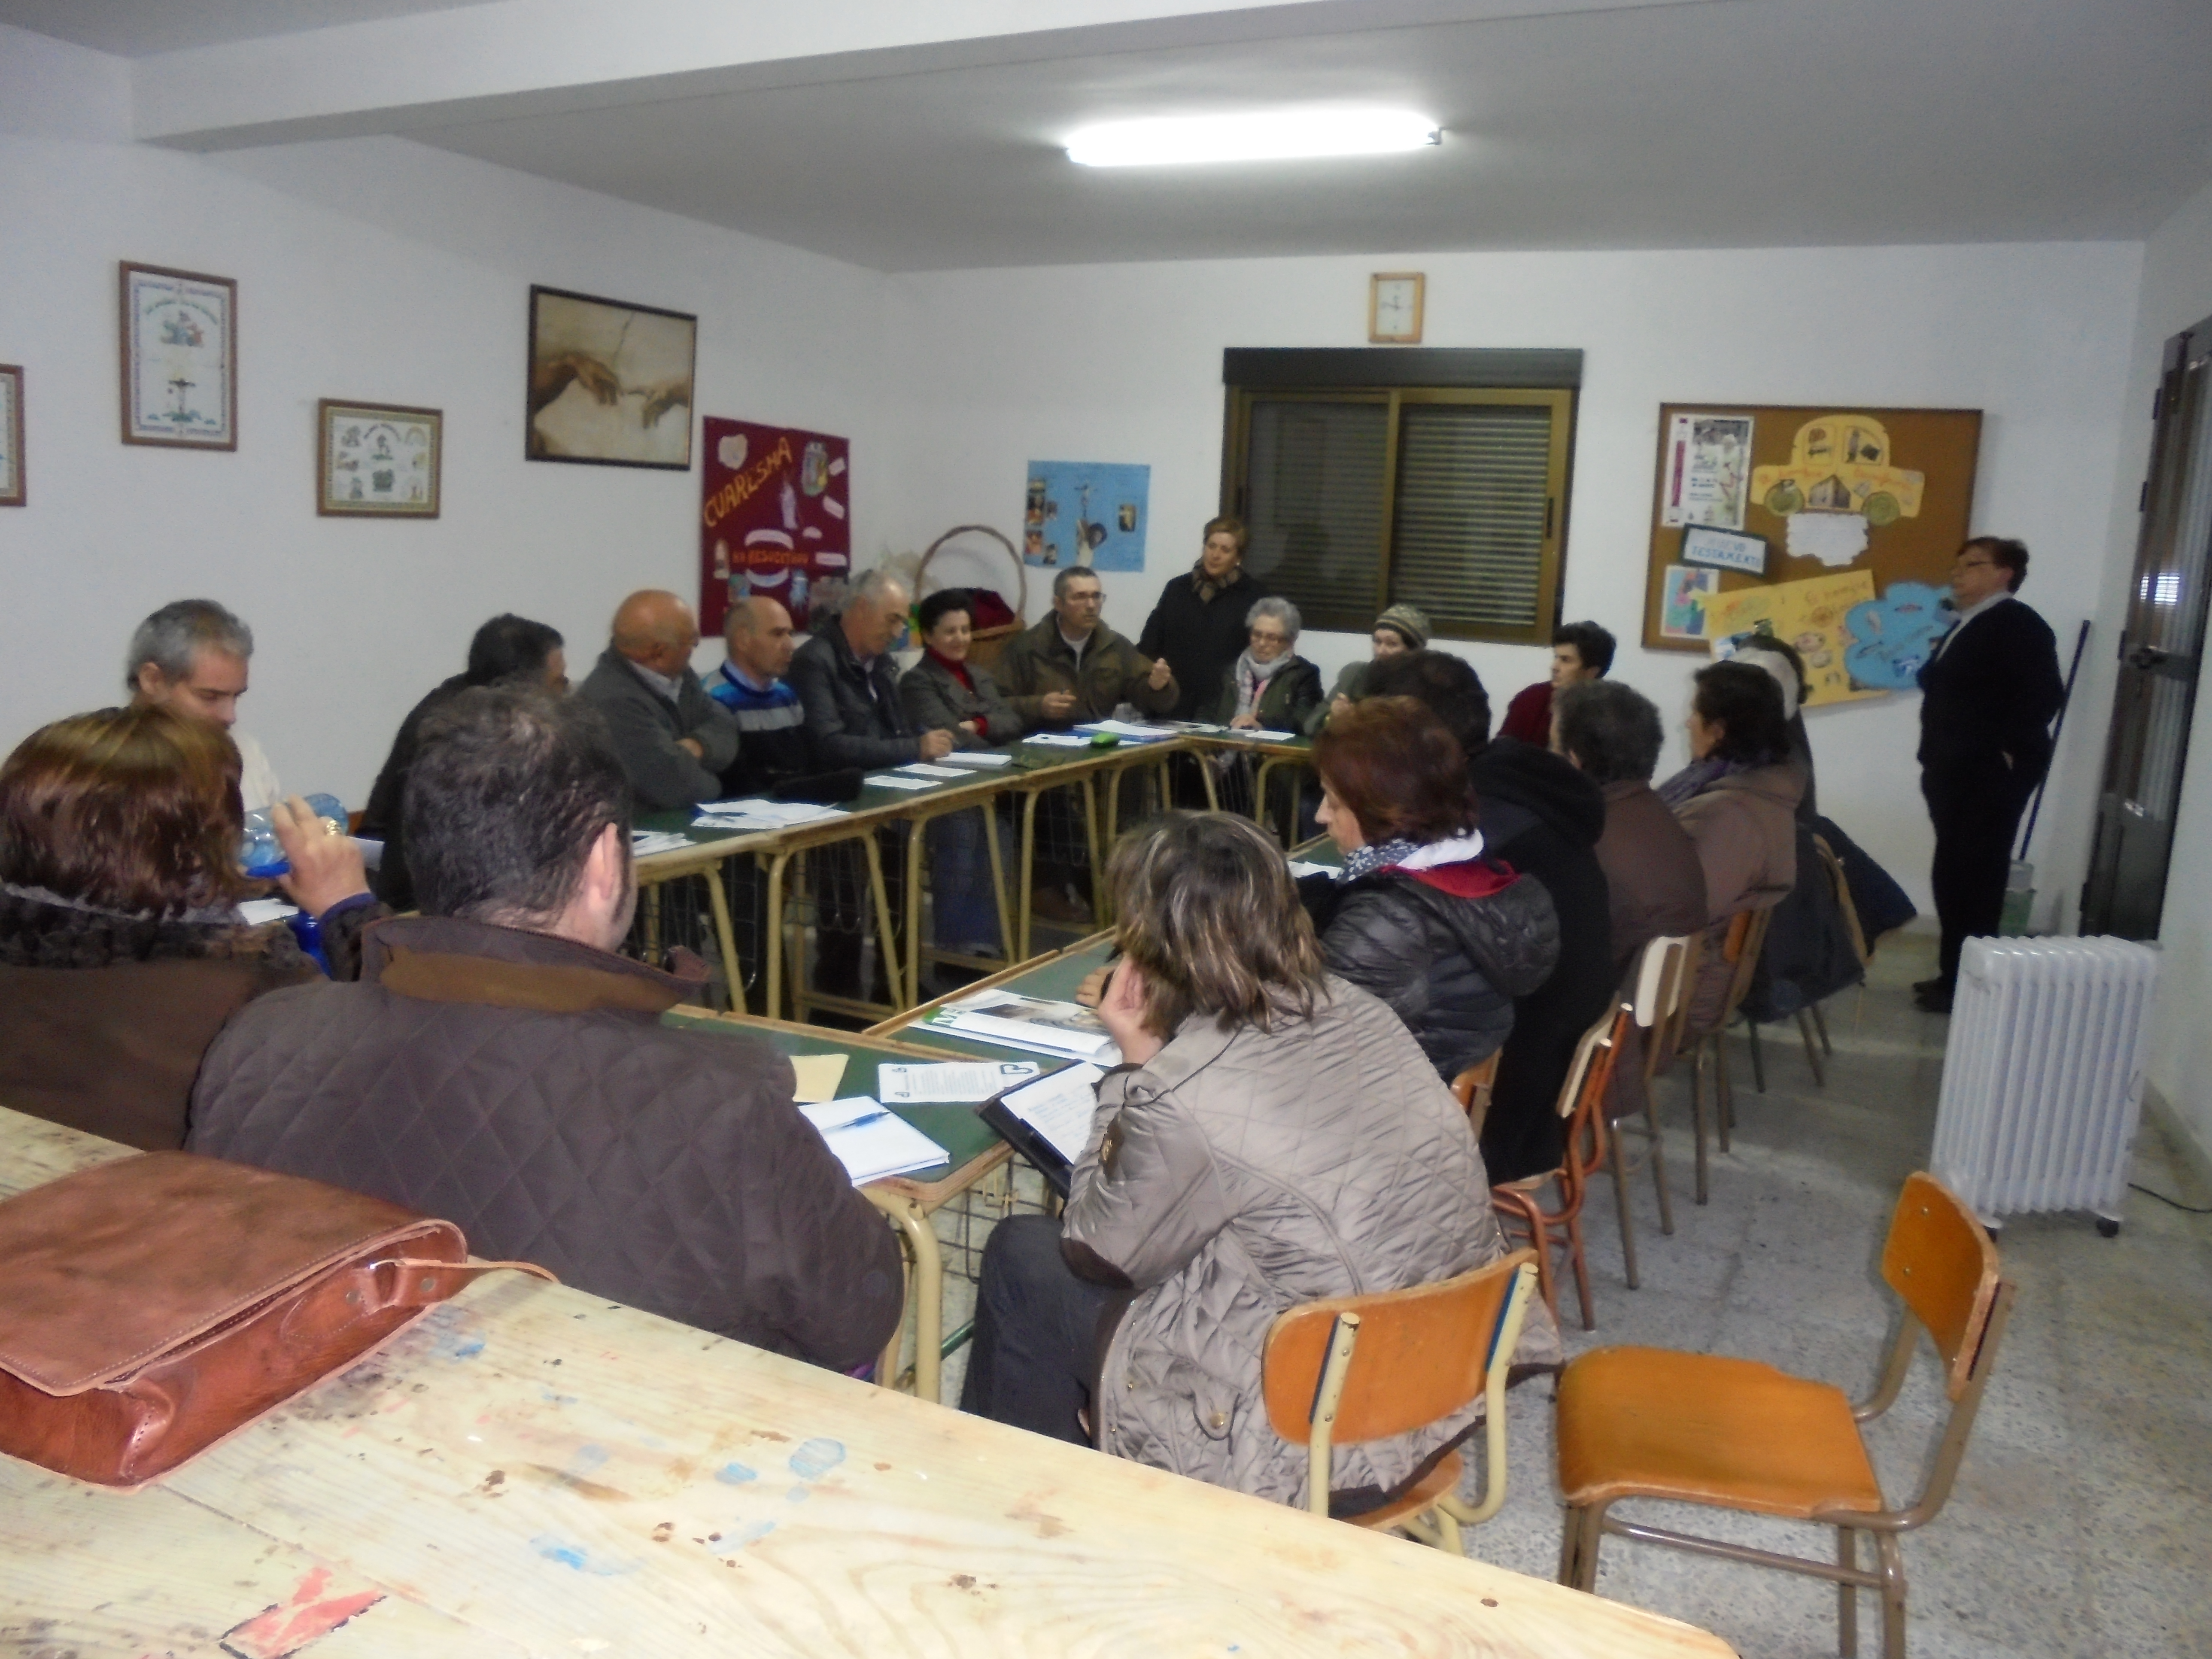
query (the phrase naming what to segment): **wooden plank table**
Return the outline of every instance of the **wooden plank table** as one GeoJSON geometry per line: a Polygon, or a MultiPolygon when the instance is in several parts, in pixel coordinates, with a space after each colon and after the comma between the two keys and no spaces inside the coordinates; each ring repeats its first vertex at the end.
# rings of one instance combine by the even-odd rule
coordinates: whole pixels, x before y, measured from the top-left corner
{"type": "MultiPolygon", "coordinates": [[[[1710,1634],[1623,1605],[946,1410],[559,1286],[495,1274],[431,1313],[380,1351],[139,1493],[113,1494],[0,1458],[0,1626],[26,1652],[326,1659],[522,1659],[522,1656],[911,1656],[913,1659],[1073,1655],[1486,1656],[1488,1659],[1708,1659],[1730,1650],[1710,1634]]],[[[0,1110],[0,1196],[126,1150],[0,1110]]]]}

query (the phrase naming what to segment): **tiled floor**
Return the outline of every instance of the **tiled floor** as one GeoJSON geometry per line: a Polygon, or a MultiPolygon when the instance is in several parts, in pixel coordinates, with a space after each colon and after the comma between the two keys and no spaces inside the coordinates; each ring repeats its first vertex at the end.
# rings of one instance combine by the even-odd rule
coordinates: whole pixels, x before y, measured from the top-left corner
{"type": "MultiPolygon", "coordinates": [[[[2084,1216],[2015,1218],[1997,1240],[2020,1297],[1951,1506],[1905,1544],[1916,1659],[2212,1655],[2212,1218],[2185,1215],[2135,1193],[2117,1239],[2101,1239],[2084,1216]]],[[[1899,1183],[1927,1159],[1947,1022],[1911,1011],[1906,985],[1931,971],[1932,940],[1908,936],[1884,945],[1857,1024],[1849,994],[1829,1009],[1835,1051],[1826,1090],[1815,1088],[1793,1031],[1769,1030],[1766,1095],[1753,1093],[1742,1042],[1731,1038],[1740,1121],[1732,1154],[1715,1160],[1710,1206],[1691,1203],[1687,1131],[1668,1139],[1678,1231],[1662,1238],[1648,1176],[1635,1196],[1644,1287],[1631,1292],[1623,1280],[1609,1185],[1599,1181],[1588,1215],[1599,1328],[1585,1336],[1568,1310],[1569,1348],[1636,1341],[1756,1357],[1863,1393],[1872,1379],[1893,1306],[1875,1266],[1899,1183]]],[[[1821,1583],[1608,1539],[1601,1553],[1599,1592],[1707,1626],[1750,1656],[1813,1656],[1835,1653],[1835,1593],[1821,1583]]],[[[1469,1541],[1480,1558],[1548,1578],[1556,1572],[1559,1532],[1548,1384],[1517,1389],[1510,1407],[1511,1492],[1505,1510],[1469,1541]]],[[[1911,1385],[1875,1441],[1877,1464],[1893,1498],[1914,1491],[1945,1409],[1930,1351],[1923,1346],[1911,1385]]],[[[2137,1180],[2197,1205],[2212,1202],[2149,1126],[2138,1144],[2137,1180]]],[[[1698,1514],[1719,1534],[1827,1556],[1830,1534],[1698,1514]]],[[[1662,1084],[1670,1130],[1687,1121],[1680,1085],[1662,1084]]],[[[1863,1598],[1863,1651],[1878,1648],[1877,1611],[1863,1598]]],[[[963,1320],[969,1287],[957,1285],[948,1327],[963,1320]]],[[[946,1399],[957,1399],[961,1356],[947,1364],[946,1399]]]]}

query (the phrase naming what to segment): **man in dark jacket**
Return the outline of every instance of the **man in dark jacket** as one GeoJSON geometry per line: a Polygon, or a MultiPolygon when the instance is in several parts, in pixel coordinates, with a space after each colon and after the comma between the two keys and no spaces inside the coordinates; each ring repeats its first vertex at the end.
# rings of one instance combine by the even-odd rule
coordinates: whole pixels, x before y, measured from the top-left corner
{"type": "Polygon", "coordinates": [[[2018,540],[1978,537],[1962,546],[1951,574],[1952,601],[1960,618],[1920,672],[1922,736],[1917,757],[1936,840],[1930,881],[1942,932],[1938,976],[1915,985],[1917,1004],[1928,1012],[1950,1012],[1963,942],[1967,937],[1994,935],[2001,923],[2012,844],[2022,811],[2047,770],[2052,750],[2048,729],[2065,696],[2051,629],[2036,612],[2012,596],[2024,582],[2029,552],[2018,540]]]}
{"type": "Polygon", "coordinates": [[[470,644],[465,672],[442,682],[416,704],[403,721],[384,766],[373,786],[356,833],[361,837],[382,843],[381,862],[370,880],[376,895],[396,911],[411,910],[416,903],[406,859],[402,807],[405,785],[419,746],[422,725],[433,712],[467,689],[511,681],[538,684],[558,695],[568,690],[563,636],[550,626],[509,613],[492,618],[479,628],[470,644]]]}
{"type": "Polygon", "coordinates": [[[799,696],[787,678],[795,651],[793,622],[787,610],[775,599],[757,595],[735,601],[729,609],[725,634],[726,660],[706,682],[709,696],[730,712],[740,732],[738,758],[722,773],[722,789],[726,799],[754,794],[812,770],[799,696]]]}
{"type": "Polygon", "coordinates": [[[1614,994],[1607,884],[1595,852],[1605,823],[1605,803],[1598,787],[1559,756],[1510,738],[1490,740],[1488,696],[1469,664],[1448,653],[1426,649],[1376,662],[1369,678],[1369,696],[1413,696],[1429,705],[1466,747],[1487,854],[1542,883],[1552,896],[1560,937],[1558,966],[1539,988],[1516,999],[1513,1031],[1504,1045],[1482,1136],[1482,1153],[1492,1181],[1503,1182],[1556,1169],[1563,1158],[1565,1126],[1557,1100],[1581,1036],[1605,1011],[1614,994]]]}
{"type": "Polygon", "coordinates": [[[1201,711],[1216,697],[1224,675],[1245,648],[1249,612],[1266,591],[1242,566],[1247,535],[1243,522],[1231,516],[1212,520],[1203,529],[1201,557],[1190,571],[1170,579],[1142,630],[1136,649],[1145,656],[1168,662],[1179,694],[1168,715],[1181,721],[1206,719],[1201,711]]]}
{"type": "Polygon", "coordinates": [[[878,1351],[901,1316],[900,1257],[888,1228],[793,1104],[789,1061],[751,1038],[663,1028],[659,1016],[701,984],[615,955],[635,907],[627,782],[603,722],[586,704],[504,689],[465,691],[428,722],[405,805],[421,915],[371,927],[360,983],[307,985],[261,997],[234,1019],[209,1053],[194,1089],[188,1149],[329,1182],[456,1222],[478,1255],[533,1261],[590,1292],[836,1370],[857,1369],[878,1351]]]}
{"type": "Polygon", "coordinates": [[[612,621],[611,645],[578,690],[578,695],[602,713],[641,810],[668,812],[720,797],[719,774],[737,758],[738,732],[732,716],[708,695],[689,662],[699,639],[691,610],[678,597],[665,591],[642,590],[626,598],[612,621]]]}

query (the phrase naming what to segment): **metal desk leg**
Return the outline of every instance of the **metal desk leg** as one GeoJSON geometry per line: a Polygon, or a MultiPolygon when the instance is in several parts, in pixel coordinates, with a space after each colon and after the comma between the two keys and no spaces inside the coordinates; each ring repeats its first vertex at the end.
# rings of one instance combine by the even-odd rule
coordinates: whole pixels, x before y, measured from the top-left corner
{"type": "Polygon", "coordinates": [[[872,829],[860,837],[863,843],[879,933],[879,945],[890,1003],[894,1010],[901,1010],[911,1005],[902,1000],[902,973],[896,953],[896,925],[890,913],[879,850],[872,829]]]}
{"type": "Polygon", "coordinates": [[[919,994],[921,957],[921,878],[925,826],[934,818],[923,816],[907,821],[908,843],[905,853],[906,885],[904,897],[906,941],[903,976],[904,997],[898,996],[899,985],[892,986],[895,1001],[901,1011],[912,1007],[921,1000],[919,994]]]}
{"type": "Polygon", "coordinates": [[[704,872],[718,942],[723,957],[731,1011],[742,1015],[746,1012],[743,978],[743,966],[737,955],[733,930],[720,865],[709,866],[704,872]]]}
{"type": "Polygon", "coordinates": [[[1015,961],[1026,961],[1030,958],[1033,910],[1034,854],[1036,834],[1036,819],[1042,790],[1032,787],[1026,792],[1024,813],[1018,891],[1017,896],[1019,935],[1015,961]]]}
{"type": "Polygon", "coordinates": [[[941,1254],[930,1218],[911,1197],[863,1188],[864,1194],[901,1230],[913,1259],[912,1298],[915,1306],[916,1351],[915,1370],[915,1392],[919,1398],[940,1403],[944,1279],[941,1254]]]}
{"type": "Polygon", "coordinates": [[[1105,922],[1108,906],[1104,874],[1100,853],[1097,793],[1093,775],[1086,775],[1080,780],[1084,798],[1084,815],[1087,852],[1093,895],[1093,917],[1101,926],[1105,922]]]}
{"type": "Polygon", "coordinates": [[[661,907],[661,884],[656,883],[644,890],[645,908],[645,934],[643,943],[643,953],[647,963],[657,967],[660,965],[661,907]]]}
{"type": "Polygon", "coordinates": [[[1218,811],[1221,809],[1212,763],[1212,754],[1211,750],[1199,750],[1192,756],[1199,768],[1209,811],[1218,811]]]}
{"type": "Polygon", "coordinates": [[[1013,955],[1012,921],[1006,894],[1003,858],[997,831],[996,815],[996,795],[986,799],[981,807],[1002,949],[1009,963],[1021,959],[1013,955]]]}
{"type": "MultiPolygon", "coordinates": [[[[783,921],[782,910],[787,867],[793,854],[785,850],[773,854],[769,865],[765,933],[763,947],[766,954],[764,1014],[770,1018],[781,1018],[784,957],[783,921]]],[[[799,972],[804,972],[803,949],[797,964],[799,972]]]]}

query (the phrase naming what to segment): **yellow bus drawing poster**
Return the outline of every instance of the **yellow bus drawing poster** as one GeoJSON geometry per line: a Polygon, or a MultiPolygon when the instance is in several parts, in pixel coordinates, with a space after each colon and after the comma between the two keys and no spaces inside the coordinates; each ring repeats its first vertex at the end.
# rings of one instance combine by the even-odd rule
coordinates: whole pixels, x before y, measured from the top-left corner
{"type": "Polygon", "coordinates": [[[1875,598],[1874,573],[1869,568],[1832,575],[1716,593],[1707,602],[1705,632],[1717,658],[1726,658],[1753,634],[1765,634],[1789,641],[1803,657],[1809,689],[1803,706],[1811,707],[1882,696],[1882,691],[1857,685],[1845,666],[1845,653],[1852,641],[1844,623],[1851,607],[1875,598]]]}

